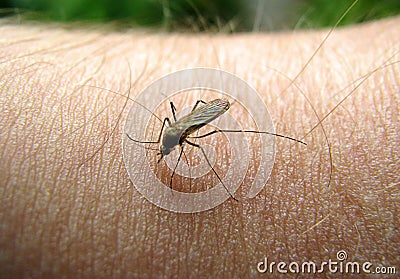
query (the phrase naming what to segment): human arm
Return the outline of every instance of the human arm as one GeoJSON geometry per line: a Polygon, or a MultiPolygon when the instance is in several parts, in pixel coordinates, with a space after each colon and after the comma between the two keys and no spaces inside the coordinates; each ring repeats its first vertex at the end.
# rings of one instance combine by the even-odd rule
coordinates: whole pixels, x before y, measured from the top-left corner
{"type": "Polygon", "coordinates": [[[296,81],[314,106],[320,119],[332,111],[330,116],[322,122],[330,144],[333,164],[331,181],[328,186],[331,166],[325,135],[320,127],[304,139],[308,144],[306,149],[279,139],[274,170],[266,187],[256,199],[237,202],[231,200],[209,211],[193,214],[178,214],[160,209],[147,201],[138,193],[127,175],[122,157],[121,140],[123,121],[116,123],[126,100],[107,91],[81,86],[87,84],[126,93],[130,84],[128,61],[132,69],[133,96],[152,81],[176,69],[201,66],[216,67],[233,72],[253,85],[262,96],[275,122],[277,132],[297,136],[304,136],[319,122],[308,102],[295,86],[280,94],[292,82],[269,68],[277,69],[292,78],[301,70],[327,32],[309,32],[294,34],[248,34],[229,36],[158,34],[133,31],[124,34],[94,30],[68,30],[54,26],[2,25],[1,104],[1,220],[2,273],[36,277],[131,277],[179,274],[183,277],[251,276],[257,274],[256,265],[266,256],[273,261],[334,260],[337,251],[346,250],[351,258],[389,265],[396,264],[399,243],[395,228],[400,226],[397,213],[398,195],[398,84],[399,78],[396,34],[399,18],[367,25],[335,31],[296,81]],[[336,109],[332,110],[352,89],[344,86],[376,70],[336,109]],[[109,141],[99,150],[109,136],[109,141]]]}

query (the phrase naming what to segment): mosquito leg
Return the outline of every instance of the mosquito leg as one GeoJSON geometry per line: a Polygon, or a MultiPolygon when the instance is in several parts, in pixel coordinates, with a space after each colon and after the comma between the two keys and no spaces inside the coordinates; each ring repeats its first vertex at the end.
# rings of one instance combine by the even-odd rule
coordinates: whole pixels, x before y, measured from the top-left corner
{"type": "Polygon", "coordinates": [[[189,138],[197,138],[195,139],[199,138],[203,138],[219,132],[223,132],[220,130],[215,130],[210,132],[209,132],[205,134],[197,136],[189,136],[189,138]]]}
{"type": "Polygon", "coordinates": [[[195,136],[190,136],[190,138],[203,138],[209,136],[213,134],[222,132],[223,133],[233,133],[238,132],[249,133],[266,134],[284,138],[294,141],[306,145],[308,145],[304,142],[291,137],[274,133],[268,132],[259,131],[253,130],[215,130],[213,131],[212,131],[203,135],[195,136]]]}
{"type": "Polygon", "coordinates": [[[176,112],[177,110],[172,101],[170,103],[171,109],[175,123],[177,121],[176,116],[176,112]]]}
{"type": "Polygon", "coordinates": [[[188,166],[189,174],[190,191],[192,190],[191,185],[192,187],[191,174],[190,164],[185,152],[183,152],[183,154],[185,158],[185,160],[188,166]]]}
{"type": "Polygon", "coordinates": [[[206,155],[206,154],[203,148],[199,145],[191,142],[187,140],[184,141],[188,143],[188,144],[198,148],[201,150],[208,164],[209,165],[216,176],[230,196],[236,201],[238,201],[230,192],[223,182],[219,175],[218,174],[212,166],[206,155]]]}
{"type": "Polygon", "coordinates": [[[160,143],[161,138],[163,130],[165,126],[165,125],[167,121],[170,126],[171,124],[171,123],[169,119],[170,118],[165,118],[163,122],[163,125],[162,125],[160,133],[157,141],[141,141],[133,139],[127,132],[126,134],[127,136],[131,141],[139,143],[149,143],[151,144],[160,143]]]}
{"type": "Polygon", "coordinates": [[[199,104],[200,103],[207,104],[205,101],[201,100],[197,100],[192,110],[192,112],[196,109],[199,104]]]}
{"type": "MultiPolygon", "coordinates": [[[[163,130],[167,121],[170,126],[171,126],[171,123],[168,117],[166,117],[163,122],[159,136],[157,141],[140,141],[133,139],[127,132],[126,134],[129,139],[134,142],[148,144],[153,144],[160,143],[163,130]]],[[[163,157],[163,155],[161,152],[157,155],[161,155],[157,162],[159,163],[163,157]]]]}
{"type": "Polygon", "coordinates": [[[182,145],[180,146],[181,148],[180,153],[176,164],[174,168],[173,172],[170,178],[170,187],[172,190],[172,180],[175,173],[178,165],[182,156],[183,152],[184,149],[182,145]]]}

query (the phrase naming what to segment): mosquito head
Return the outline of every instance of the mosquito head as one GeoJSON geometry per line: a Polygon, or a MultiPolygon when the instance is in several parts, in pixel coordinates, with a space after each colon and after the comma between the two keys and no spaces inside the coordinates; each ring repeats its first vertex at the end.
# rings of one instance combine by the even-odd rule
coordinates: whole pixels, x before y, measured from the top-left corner
{"type": "Polygon", "coordinates": [[[171,148],[166,147],[163,143],[160,147],[160,153],[162,156],[167,155],[171,152],[171,148]]]}
{"type": "Polygon", "coordinates": [[[163,156],[168,155],[176,146],[180,144],[181,135],[181,131],[175,127],[167,127],[165,130],[160,147],[160,151],[163,156]]]}

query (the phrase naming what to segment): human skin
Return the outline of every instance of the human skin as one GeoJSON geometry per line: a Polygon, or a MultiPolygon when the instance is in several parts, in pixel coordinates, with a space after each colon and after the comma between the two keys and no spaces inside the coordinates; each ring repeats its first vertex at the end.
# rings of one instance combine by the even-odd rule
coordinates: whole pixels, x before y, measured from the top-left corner
{"type": "MultiPolygon", "coordinates": [[[[400,237],[398,229],[399,179],[399,53],[398,28],[400,21],[398,17],[333,31],[321,48],[311,57],[329,30],[264,34],[213,35],[209,34],[163,34],[135,29],[123,33],[97,28],[68,28],[44,24],[17,24],[3,21],[1,26],[0,101],[1,118],[0,125],[0,191],[1,197],[0,272],[1,278],[145,278],[178,277],[183,278],[258,277],[257,264],[267,256],[269,262],[337,261],[336,252],[346,250],[349,261],[370,262],[375,266],[399,266],[400,237]],[[126,95],[131,81],[131,97],[137,96],[143,88],[158,78],[175,70],[199,66],[216,67],[234,73],[249,83],[260,93],[274,121],[277,132],[305,140],[307,147],[277,138],[275,167],[266,186],[255,199],[229,200],[205,213],[179,214],[162,209],[147,201],[135,188],[125,168],[122,153],[123,122],[127,113],[126,98],[103,89],[110,89],[126,95]]],[[[320,276],[330,274],[325,270],[320,276]]]]}

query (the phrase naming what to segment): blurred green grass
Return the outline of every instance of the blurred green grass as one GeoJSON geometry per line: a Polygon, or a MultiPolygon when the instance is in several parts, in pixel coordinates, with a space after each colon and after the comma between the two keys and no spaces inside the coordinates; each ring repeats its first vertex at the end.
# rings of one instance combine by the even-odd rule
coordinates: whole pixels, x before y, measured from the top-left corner
{"type": "MultiPolygon", "coordinates": [[[[63,22],[83,21],[88,22],[117,22],[130,25],[141,26],[163,27],[170,31],[182,29],[199,31],[209,30],[247,31],[254,30],[273,31],[287,29],[332,27],[348,7],[352,4],[353,0],[219,0],[57,0],[1,0],[0,7],[5,11],[12,11],[11,15],[17,13],[29,19],[63,22]]],[[[359,0],[347,16],[341,21],[340,25],[353,24],[400,14],[400,0],[359,0]]],[[[3,11],[2,15],[11,14],[3,11]]]]}
{"type": "MultiPolygon", "coordinates": [[[[341,26],[369,21],[397,15],[400,15],[400,0],[362,0],[357,2],[355,6],[350,11],[346,17],[340,22],[341,26]]],[[[327,0],[312,0],[305,11],[305,16],[311,27],[327,27],[335,25],[338,19],[353,2],[348,0],[331,1],[327,0]]]]}

